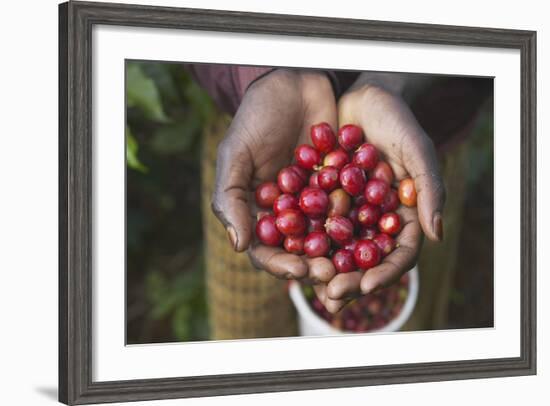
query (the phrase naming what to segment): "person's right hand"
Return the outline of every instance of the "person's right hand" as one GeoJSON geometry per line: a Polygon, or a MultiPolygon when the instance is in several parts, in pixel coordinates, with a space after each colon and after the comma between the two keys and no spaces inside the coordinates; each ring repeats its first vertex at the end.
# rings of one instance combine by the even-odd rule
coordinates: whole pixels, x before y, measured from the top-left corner
{"type": "MultiPolygon", "coordinates": [[[[229,239],[235,250],[239,252],[247,250],[254,265],[280,278],[291,279],[309,278],[315,282],[327,283],[336,274],[332,262],[326,258],[311,259],[287,253],[282,248],[260,245],[254,237],[255,212],[253,191],[262,182],[276,180],[278,171],[292,162],[295,146],[310,142],[309,132],[312,125],[321,122],[328,122],[333,129],[337,129],[337,111],[335,98],[330,81],[324,72],[279,69],[272,72],[252,84],[247,91],[225,137],[218,148],[215,191],[212,202],[213,211],[226,228],[229,239]]],[[[331,302],[325,294],[323,302],[331,308],[331,302]]],[[[324,288],[318,287],[320,297],[324,288]]]]}

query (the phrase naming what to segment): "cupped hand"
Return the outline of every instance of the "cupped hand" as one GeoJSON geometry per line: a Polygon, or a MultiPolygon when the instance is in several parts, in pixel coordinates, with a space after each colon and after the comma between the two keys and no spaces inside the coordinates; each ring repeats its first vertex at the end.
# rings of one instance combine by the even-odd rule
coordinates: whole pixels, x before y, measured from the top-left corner
{"type": "Polygon", "coordinates": [[[309,133],[311,125],[327,121],[335,130],[337,126],[337,108],[332,86],[326,75],[321,72],[299,70],[295,71],[281,69],[272,72],[252,84],[247,91],[225,137],[218,148],[215,189],[212,202],[213,211],[226,228],[229,239],[235,250],[239,252],[247,250],[253,264],[258,268],[263,269],[277,277],[287,279],[307,279],[326,285],[336,273],[330,260],[326,258],[308,258],[287,253],[281,248],[262,245],[254,238],[254,227],[256,210],[253,191],[262,182],[276,180],[278,171],[291,163],[297,145],[310,142],[309,133]]]}
{"type": "Polygon", "coordinates": [[[404,227],[396,239],[398,247],[377,266],[364,273],[357,272],[335,275],[326,288],[327,297],[340,303],[361,294],[367,294],[395,282],[415,265],[422,243],[423,233],[431,240],[438,241],[443,239],[442,214],[445,197],[444,186],[439,173],[435,149],[431,140],[421,127],[406,103],[392,85],[368,80],[365,73],[347,93],[342,96],[338,103],[339,121],[340,125],[353,124],[360,126],[364,131],[367,142],[374,144],[392,168],[397,181],[409,177],[413,178],[417,193],[417,207],[409,208],[402,205],[398,211],[404,227]]]}

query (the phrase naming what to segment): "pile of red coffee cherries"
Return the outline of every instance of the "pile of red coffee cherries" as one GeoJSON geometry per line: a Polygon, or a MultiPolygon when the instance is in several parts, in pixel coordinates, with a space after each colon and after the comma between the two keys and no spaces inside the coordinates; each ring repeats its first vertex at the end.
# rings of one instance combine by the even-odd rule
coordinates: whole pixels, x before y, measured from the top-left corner
{"type": "Polygon", "coordinates": [[[388,324],[399,315],[402,310],[409,293],[409,274],[404,274],[397,283],[391,286],[360,297],[350,303],[339,312],[335,314],[329,313],[324,306],[316,296],[311,285],[303,285],[302,289],[305,297],[313,311],[336,329],[349,332],[361,333],[379,330],[388,324]]]}
{"type": "Polygon", "coordinates": [[[263,244],[270,246],[283,246],[287,252],[310,257],[330,257],[338,273],[343,273],[358,270],[365,271],[379,264],[383,257],[391,253],[396,247],[395,239],[402,227],[400,216],[395,212],[401,204],[413,208],[416,204],[416,192],[412,178],[403,179],[394,189],[394,174],[389,164],[383,160],[374,145],[366,142],[362,129],[354,125],[346,125],[339,128],[337,138],[329,124],[322,123],[311,126],[311,138],[313,145],[303,144],[295,148],[295,163],[280,170],[276,182],[266,182],[258,186],[255,192],[256,202],[261,210],[269,209],[273,212],[259,212],[256,228],[256,235],[263,244]]]}

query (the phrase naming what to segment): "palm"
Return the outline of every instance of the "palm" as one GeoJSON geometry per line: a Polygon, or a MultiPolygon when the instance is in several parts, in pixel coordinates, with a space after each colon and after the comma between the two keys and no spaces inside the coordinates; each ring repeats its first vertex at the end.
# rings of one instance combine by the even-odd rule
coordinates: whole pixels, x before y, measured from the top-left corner
{"type": "Polygon", "coordinates": [[[398,248],[385,258],[383,262],[363,275],[357,273],[337,275],[327,286],[327,296],[333,299],[340,299],[359,293],[367,293],[392,283],[413,266],[420,250],[422,239],[421,224],[424,232],[430,239],[437,240],[441,237],[435,225],[437,216],[441,216],[440,212],[443,202],[442,184],[439,178],[435,153],[430,140],[419,125],[411,111],[401,98],[381,88],[367,85],[350,91],[339,100],[339,124],[357,124],[364,130],[368,142],[374,144],[392,168],[397,181],[409,176],[414,179],[418,195],[418,208],[403,207],[398,210],[404,225],[397,239],[398,248]]]}
{"type": "Polygon", "coordinates": [[[303,135],[306,131],[305,124],[306,119],[302,113],[299,105],[285,103],[281,106],[252,106],[248,113],[251,119],[246,120],[246,124],[240,123],[242,135],[240,141],[245,145],[249,155],[249,161],[252,166],[252,175],[249,187],[253,189],[260,183],[276,179],[278,171],[292,161],[294,149],[301,143],[305,142],[303,135]]]}
{"type": "MultiPolygon", "coordinates": [[[[329,81],[324,74],[315,72],[292,72],[278,69],[253,84],[248,90],[234,118],[226,136],[218,148],[218,156],[216,186],[213,198],[213,209],[230,233],[235,232],[237,241],[233,241],[236,251],[243,251],[248,248],[253,236],[253,230],[250,192],[261,182],[275,180],[279,170],[291,162],[295,148],[298,144],[309,141],[309,126],[325,120],[336,128],[336,105],[332,88],[329,81]]],[[[263,269],[270,270],[270,264],[266,264],[259,258],[255,258],[256,264],[263,269]]],[[[280,264],[274,263],[271,267],[285,268],[280,264]]]]}

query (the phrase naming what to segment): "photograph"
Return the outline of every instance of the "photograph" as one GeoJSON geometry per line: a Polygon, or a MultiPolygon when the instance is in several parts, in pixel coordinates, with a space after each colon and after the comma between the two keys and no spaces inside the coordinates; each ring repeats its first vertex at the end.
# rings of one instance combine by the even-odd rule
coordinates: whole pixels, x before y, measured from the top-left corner
{"type": "Polygon", "coordinates": [[[59,401],[70,404],[136,401],[479,379],[536,374],[536,178],[536,32],[503,27],[452,25],[337,17],[69,1],[59,7],[59,401]]]}
{"type": "Polygon", "coordinates": [[[140,344],[360,334],[396,334],[400,332],[494,328],[494,77],[381,71],[362,71],[125,59],[125,233],[126,345],[140,344]]]}
{"type": "Polygon", "coordinates": [[[292,406],[355,405],[364,404],[462,406],[472,402],[491,405],[542,404],[550,388],[550,351],[541,350],[550,339],[550,296],[546,294],[545,203],[549,164],[544,160],[545,129],[549,129],[550,80],[541,80],[550,65],[550,24],[542,2],[477,2],[454,7],[431,0],[412,2],[201,0],[35,0],[5,3],[5,73],[2,159],[3,193],[0,228],[6,236],[2,254],[2,373],[6,377],[1,404],[11,405],[292,406]]]}

